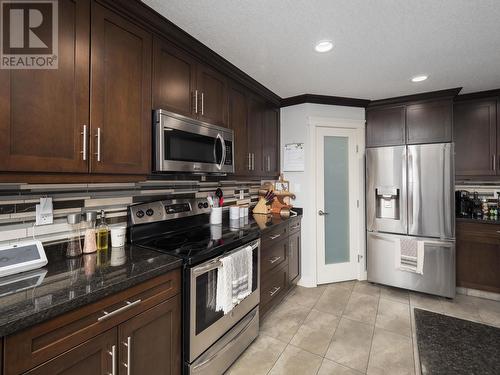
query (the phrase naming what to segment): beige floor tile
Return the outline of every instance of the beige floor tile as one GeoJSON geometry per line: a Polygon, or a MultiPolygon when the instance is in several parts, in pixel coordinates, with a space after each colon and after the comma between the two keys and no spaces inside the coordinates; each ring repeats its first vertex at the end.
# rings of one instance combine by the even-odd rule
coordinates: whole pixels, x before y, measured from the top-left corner
{"type": "Polygon", "coordinates": [[[340,282],[335,283],[327,284],[327,286],[337,287],[342,287],[348,289],[352,291],[352,290],[358,281],[356,280],[352,280],[348,281],[340,282]]]}
{"type": "Polygon", "coordinates": [[[447,315],[453,316],[458,318],[480,322],[481,320],[479,313],[478,307],[474,303],[474,297],[470,297],[462,295],[456,295],[455,299],[451,300],[443,300],[442,304],[443,306],[443,313],[447,315]]]}
{"type": "Polygon", "coordinates": [[[376,322],[376,327],[380,328],[399,334],[410,337],[411,333],[410,314],[409,304],[407,304],[381,298],[378,307],[376,322]]]}
{"type": "Polygon", "coordinates": [[[325,358],[324,358],[318,373],[317,375],[357,375],[364,374],[334,362],[325,358]]]}
{"type": "Polygon", "coordinates": [[[340,319],[334,315],[318,311],[319,310],[312,310],[307,317],[303,324],[292,339],[290,343],[295,346],[321,356],[324,356],[340,319]]]}
{"type": "Polygon", "coordinates": [[[315,375],[320,367],[322,361],[321,357],[310,353],[292,345],[288,345],[270,372],[269,375],[315,375]]]}
{"type": "Polygon", "coordinates": [[[350,297],[347,305],[344,311],[343,316],[352,319],[371,324],[374,324],[375,322],[379,297],[377,296],[362,294],[353,291],[350,297]]]}
{"type": "Polygon", "coordinates": [[[415,307],[436,312],[442,313],[444,308],[443,303],[443,298],[426,294],[414,292],[410,292],[410,304],[412,308],[415,307]]]}
{"type": "Polygon", "coordinates": [[[348,302],[351,291],[347,288],[339,286],[329,285],[321,296],[317,302],[314,307],[317,310],[333,314],[340,317],[348,302]]]}
{"type": "Polygon", "coordinates": [[[387,374],[396,375],[407,375],[414,374],[413,350],[412,345],[411,338],[403,336],[377,328],[374,334],[367,374],[372,375],[383,375],[387,374]]]}
{"type": "Polygon", "coordinates": [[[320,286],[313,288],[308,288],[297,286],[289,294],[286,299],[289,302],[297,304],[305,307],[312,308],[317,302],[325,290],[327,286],[320,286]]]}
{"type": "Polygon", "coordinates": [[[261,332],[267,335],[288,343],[289,343],[309,313],[310,309],[288,301],[285,301],[280,305],[266,317],[262,326],[261,327],[261,332]]]}
{"type": "Polygon", "coordinates": [[[261,334],[230,368],[226,373],[229,375],[264,375],[268,373],[274,365],[285,348],[287,344],[271,337],[261,334]]]}
{"type": "Polygon", "coordinates": [[[380,286],[370,283],[366,281],[358,281],[355,285],[353,289],[353,292],[364,294],[372,296],[379,296],[380,294],[380,286]]]}
{"type": "Polygon", "coordinates": [[[344,318],[342,318],[333,337],[325,357],[336,362],[365,373],[367,367],[374,326],[344,318]]]}
{"type": "Polygon", "coordinates": [[[392,300],[397,302],[409,304],[409,293],[407,290],[396,288],[386,286],[382,286],[384,287],[381,287],[381,298],[392,300]]]}
{"type": "Polygon", "coordinates": [[[484,323],[500,327],[500,301],[487,300],[478,298],[474,300],[474,304],[477,306],[480,318],[484,323]]]}

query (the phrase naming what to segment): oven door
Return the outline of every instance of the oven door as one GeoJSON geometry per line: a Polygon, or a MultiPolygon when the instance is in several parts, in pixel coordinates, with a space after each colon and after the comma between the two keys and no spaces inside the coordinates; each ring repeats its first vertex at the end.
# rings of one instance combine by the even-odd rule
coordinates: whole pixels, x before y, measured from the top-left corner
{"type": "Polygon", "coordinates": [[[215,126],[161,110],[156,113],[157,118],[155,136],[155,171],[213,173],[234,173],[233,156],[234,147],[233,142],[233,134],[231,130],[215,126]]]}
{"type": "Polygon", "coordinates": [[[203,353],[260,303],[260,240],[255,240],[231,252],[237,252],[249,246],[253,247],[253,258],[252,293],[236,306],[228,314],[224,315],[222,311],[215,311],[215,299],[217,288],[217,275],[220,257],[209,261],[190,269],[189,321],[189,351],[188,360],[191,364],[203,353]]]}

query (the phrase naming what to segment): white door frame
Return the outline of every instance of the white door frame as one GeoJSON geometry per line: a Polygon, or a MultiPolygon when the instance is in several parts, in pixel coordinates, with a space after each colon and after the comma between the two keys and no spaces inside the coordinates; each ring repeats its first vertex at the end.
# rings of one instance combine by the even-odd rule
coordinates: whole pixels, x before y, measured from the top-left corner
{"type": "MultiPolygon", "coordinates": [[[[356,129],[356,137],[358,148],[357,157],[359,176],[358,180],[359,184],[357,191],[359,205],[357,219],[357,226],[352,229],[357,229],[356,238],[357,236],[358,253],[360,256],[360,261],[358,265],[358,280],[367,280],[366,265],[366,247],[365,210],[365,121],[348,119],[317,117],[308,117],[308,141],[311,146],[306,151],[309,155],[309,160],[313,160],[313,170],[314,176],[312,184],[313,188],[311,192],[315,196],[317,189],[317,181],[316,128],[321,127],[356,129]]],[[[316,258],[314,262],[316,266],[316,280],[310,280],[307,284],[311,285],[313,283],[317,286],[318,251],[316,235],[318,230],[316,217],[312,222],[314,223],[314,235],[307,239],[308,243],[315,249],[314,255],[316,258]]],[[[316,199],[308,201],[315,208],[313,213],[315,216],[320,208],[316,204],[316,199]]]]}

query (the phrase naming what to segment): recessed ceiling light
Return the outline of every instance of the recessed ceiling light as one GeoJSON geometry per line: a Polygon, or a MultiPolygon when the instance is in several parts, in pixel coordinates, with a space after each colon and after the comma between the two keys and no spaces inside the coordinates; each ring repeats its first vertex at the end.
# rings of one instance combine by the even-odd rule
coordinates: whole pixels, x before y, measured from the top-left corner
{"type": "Polygon", "coordinates": [[[316,44],[315,49],[317,52],[322,53],[330,51],[333,47],[333,45],[332,41],[328,40],[322,40],[316,44]]]}
{"type": "Polygon", "coordinates": [[[417,75],[419,76],[415,76],[411,78],[411,81],[414,82],[421,82],[427,80],[428,76],[426,75],[417,75]]]}

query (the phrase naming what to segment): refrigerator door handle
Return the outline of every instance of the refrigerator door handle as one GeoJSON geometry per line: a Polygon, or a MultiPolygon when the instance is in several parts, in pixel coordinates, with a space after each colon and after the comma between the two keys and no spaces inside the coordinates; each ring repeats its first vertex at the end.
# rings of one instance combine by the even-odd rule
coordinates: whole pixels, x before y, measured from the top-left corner
{"type": "Polygon", "coordinates": [[[413,163],[413,156],[410,149],[407,150],[408,156],[408,190],[408,211],[409,225],[412,226],[413,224],[413,193],[414,188],[413,163]]]}

